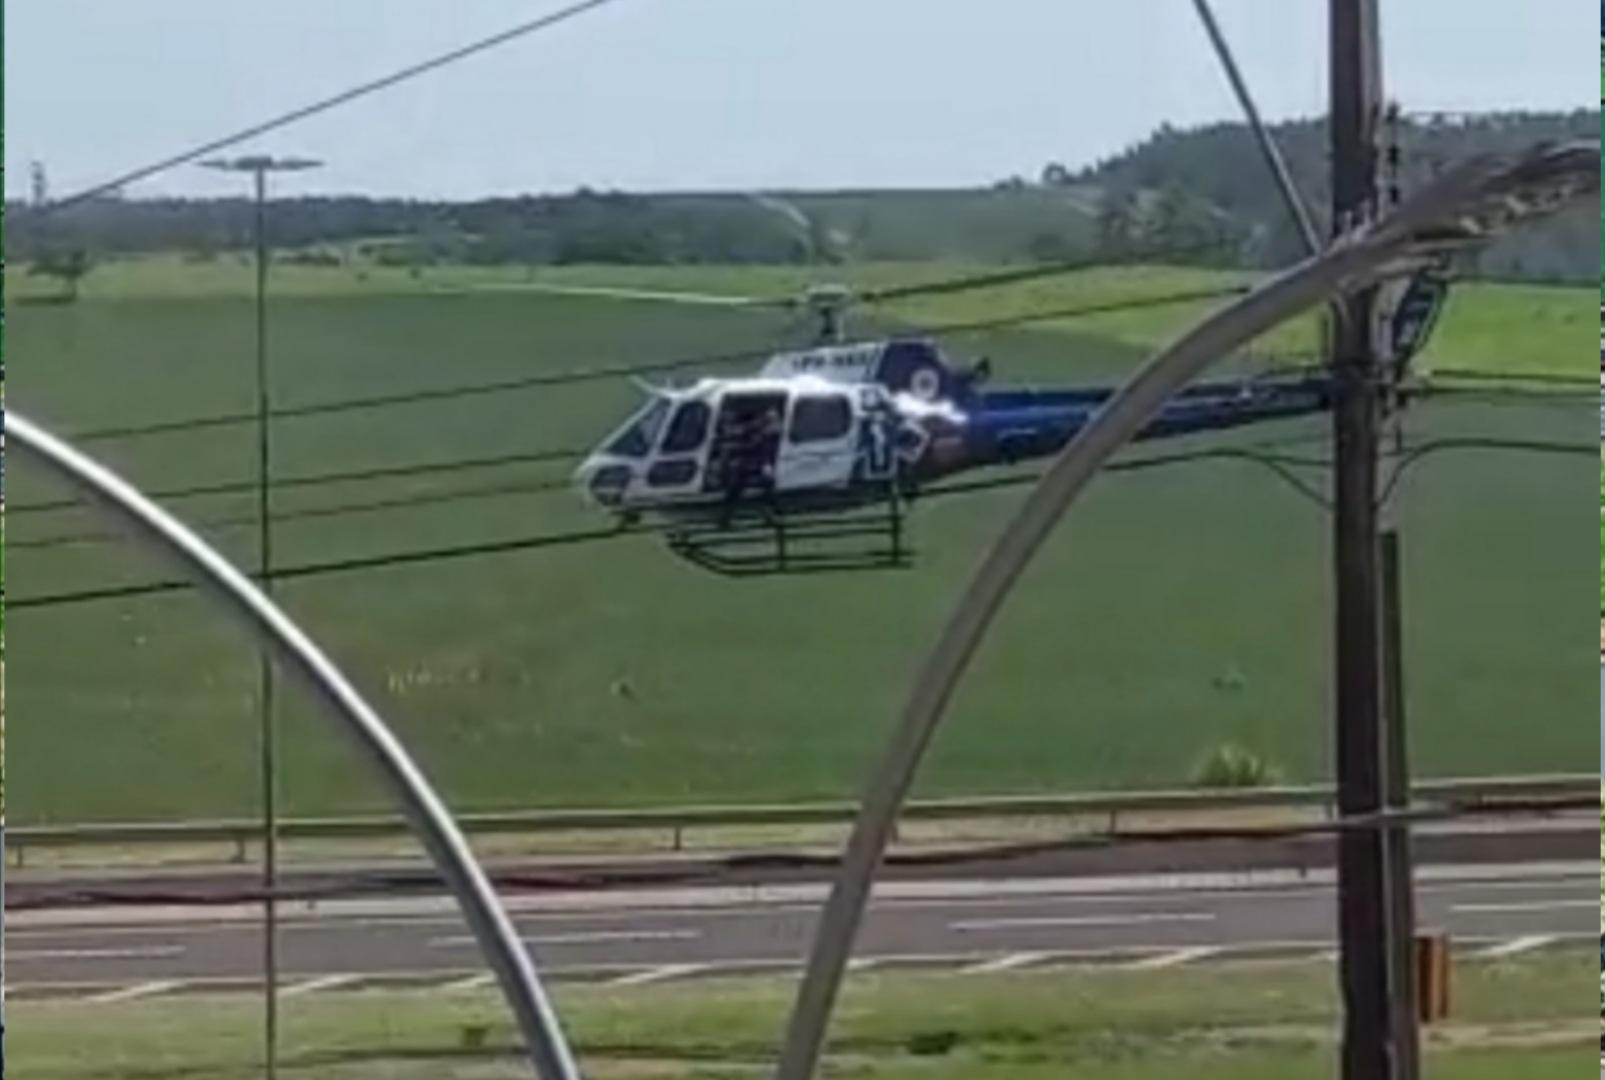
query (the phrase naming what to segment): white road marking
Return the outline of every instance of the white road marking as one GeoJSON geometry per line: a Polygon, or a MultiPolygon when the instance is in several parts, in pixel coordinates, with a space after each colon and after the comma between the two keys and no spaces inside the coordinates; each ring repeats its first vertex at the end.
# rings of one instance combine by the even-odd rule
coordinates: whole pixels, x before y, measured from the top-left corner
{"type": "Polygon", "coordinates": [[[144,947],[97,949],[53,949],[7,950],[6,957],[12,961],[34,959],[83,960],[114,959],[151,959],[175,957],[183,954],[186,950],[181,946],[152,946],[144,947]]]}
{"type": "Polygon", "coordinates": [[[1474,954],[1475,959],[1494,959],[1514,956],[1526,952],[1546,947],[1560,939],[1554,935],[1529,935],[1512,939],[1483,949],[1474,954]]]}
{"type": "MultiPolygon", "coordinates": [[[[1001,901],[1014,897],[1036,897],[1046,900],[1137,899],[1156,895],[1190,897],[1330,893],[1336,884],[1333,871],[1264,870],[1067,878],[988,878],[965,881],[886,882],[877,885],[871,897],[873,905],[901,906],[906,903],[1001,901]]],[[[819,906],[828,894],[829,885],[786,884],[750,886],[702,886],[679,889],[642,889],[603,894],[582,890],[508,899],[507,910],[521,917],[595,918],[601,910],[631,917],[683,914],[690,911],[776,910],[777,905],[819,906]]],[[[150,925],[181,925],[190,933],[260,922],[260,907],[253,904],[219,906],[199,917],[193,907],[153,905],[118,909],[115,916],[75,909],[20,912],[7,915],[7,938],[34,933],[57,933],[92,927],[96,933],[145,932],[150,925]]],[[[1598,884],[1599,864],[1582,861],[1481,865],[1449,864],[1417,868],[1417,890],[1448,891],[1481,887],[1496,889],[1536,889],[1559,885],[1587,889],[1598,884]]],[[[451,897],[321,901],[315,920],[367,925],[422,923],[462,925],[451,897]]],[[[305,917],[289,917],[284,928],[318,930],[305,917]]]]}
{"type": "Polygon", "coordinates": [[[1062,916],[1003,918],[953,921],[948,924],[950,929],[959,932],[969,932],[1024,928],[1136,926],[1157,923],[1186,922],[1213,922],[1216,917],[1213,913],[1198,912],[1157,913],[1093,916],[1062,916]]]}
{"type": "Polygon", "coordinates": [[[106,1004],[134,1000],[164,993],[183,985],[182,980],[153,980],[86,997],[82,1001],[86,1004],[106,1004]]]}
{"type": "Polygon", "coordinates": [[[1049,954],[1041,952],[1020,952],[1010,954],[962,967],[959,974],[982,974],[1009,971],[1036,963],[1048,958],[1049,954]]]}
{"type": "Polygon", "coordinates": [[[1476,903],[1456,904],[1451,906],[1451,911],[1467,913],[1515,913],[1587,908],[1596,910],[1599,906],[1598,899],[1567,899],[1524,902],[1492,903],[1476,903]]]}
{"type": "MultiPolygon", "coordinates": [[[[593,931],[539,935],[525,935],[520,939],[529,945],[589,944],[646,941],[693,940],[702,938],[702,931],[693,929],[656,931],[639,930],[593,931]]],[[[430,939],[429,947],[438,948],[460,947],[477,944],[477,939],[466,935],[430,939]]]]}
{"type": "Polygon", "coordinates": [[[349,973],[328,975],[305,980],[283,988],[280,992],[280,998],[294,997],[338,988],[358,981],[363,976],[349,973]]]}
{"type": "MultiPolygon", "coordinates": [[[[998,954],[994,952],[885,954],[852,958],[852,970],[910,966],[948,968],[961,974],[1008,970],[1034,965],[1093,964],[1095,970],[1129,970],[1133,967],[1160,968],[1192,960],[1249,958],[1267,951],[1301,950],[1303,962],[1335,962],[1339,954],[1324,942],[1312,940],[1250,942],[1235,946],[1177,948],[1158,944],[998,954]],[[1132,961],[1132,954],[1153,954],[1132,961]]],[[[614,985],[638,985],[691,974],[791,970],[799,966],[795,959],[758,958],[644,967],[630,963],[555,965],[543,970],[548,979],[611,979],[614,985]]],[[[127,1000],[182,986],[224,992],[258,993],[261,985],[255,976],[196,978],[142,983],[106,990],[106,983],[78,982],[13,983],[5,989],[8,996],[84,994],[72,1000],[127,1000]]],[[[356,976],[367,985],[401,984],[433,993],[488,987],[495,981],[493,975],[413,969],[356,976]]],[[[1473,935],[1456,939],[1468,960],[1512,954],[1563,942],[1594,943],[1592,933],[1561,933],[1513,939],[1473,935]]],[[[333,976],[311,981],[337,980],[322,987],[348,984],[354,976],[333,976]]]]}
{"type": "Polygon", "coordinates": [[[610,981],[607,985],[616,987],[639,986],[695,974],[709,969],[714,965],[702,964],[668,964],[624,975],[610,981]]]}
{"type": "Polygon", "coordinates": [[[1134,961],[1126,966],[1128,970],[1154,970],[1172,967],[1215,956],[1223,951],[1223,947],[1213,946],[1198,946],[1178,949],[1134,961]]]}

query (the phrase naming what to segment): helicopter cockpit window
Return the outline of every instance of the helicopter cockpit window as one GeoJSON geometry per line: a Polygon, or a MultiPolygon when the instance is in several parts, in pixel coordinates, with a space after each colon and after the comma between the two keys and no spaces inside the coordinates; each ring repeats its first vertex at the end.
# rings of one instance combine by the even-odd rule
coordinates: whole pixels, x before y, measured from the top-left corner
{"type": "Polygon", "coordinates": [[[790,441],[795,444],[833,440],[845,437],[851,429],[851,409],[847,398],[842,395],[802,396],[796,400],[791,418],[790,441]]]}
{"type": "Polygon", "coordinates": [[[607,445],[607,452],[613,455],[632,458],[645,457],[650,451],[662,426],[669,406],[664,398],[655,398],[607,445]]]}
{"type": "Polygon", "coordinates": [[[698,450],[706,439],[712,411],[704,401],[687,401],[680,405],[669,424],[659,451],[665,454],[686,453],[698,450]]]}

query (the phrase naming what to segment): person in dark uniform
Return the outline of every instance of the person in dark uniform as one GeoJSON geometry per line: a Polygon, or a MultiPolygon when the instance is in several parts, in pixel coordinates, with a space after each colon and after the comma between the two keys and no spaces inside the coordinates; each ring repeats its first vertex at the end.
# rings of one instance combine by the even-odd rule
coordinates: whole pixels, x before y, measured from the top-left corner
{"type": "Polygon", "coordinates": [[[722,477],[724,489],[724,502],[720,527],[728,527],[737,505],[748,488],[752,485],[760,458],[758,442],[759,416],[752,413],[733,415],[722,437],[722,477]]]}
{"type": "Polygon", "coordinates": [[[754,489],[771,497],[775,491],[774,465],[778,454],[782,424],[781,413],[778,407],[770,407],[757,412],[734,418],[726,435],[723,457],[724,499],[722,527],[728,527],[736,507],[747,492],[754,489]]]}

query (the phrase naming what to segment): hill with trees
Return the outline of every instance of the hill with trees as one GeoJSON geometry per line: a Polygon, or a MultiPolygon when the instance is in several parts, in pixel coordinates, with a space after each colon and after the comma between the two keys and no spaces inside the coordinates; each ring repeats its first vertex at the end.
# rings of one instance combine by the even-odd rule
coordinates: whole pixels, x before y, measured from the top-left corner
{"type": "MultiPolygon", "coordinates": [[[[351,197],[295,198],[273,203],[273,245],[297,261],[339,263],[357,259],[421,267],[432,263],[525,264],[769,264],[855,260],[1041,260],[1158,249],[1189,252],[1178,261],[1259,268],[1285,263],[1301,250],[1297,236],[1244,124],[1222,123],[1186,130],[1163,126],[1138,145],[1080,169],[1049,162],[1034,179],[1012,177],[984,189],[785,192],[771,194],[578,192],[449,202],[351,197]]],[[[246,199],[103,199],[41,216],[29,202],[7,203],[7,256],[69,281],[84,275],[97,257],[175,250],[198,262],[250,246],[253,210],[246,199]]],[[[1598,136],[1599,111],[1413,116],[1391,134],[1401,153],[1396,184],[1405,192],[1449,164],[1476,152],[1514,149],[1540,140],[1598,136]]],[[[1594,282],[1599,275],[1599,219],[1588,209],[1500,242],[1481,255],[1475,271],[1486,276],[1545,281],[1594,282]]],[[[1325,123],[1315,119],[1280,123],[1273,129],[1296,183],[1323,231],[1328,193],[1325,123]]]]}

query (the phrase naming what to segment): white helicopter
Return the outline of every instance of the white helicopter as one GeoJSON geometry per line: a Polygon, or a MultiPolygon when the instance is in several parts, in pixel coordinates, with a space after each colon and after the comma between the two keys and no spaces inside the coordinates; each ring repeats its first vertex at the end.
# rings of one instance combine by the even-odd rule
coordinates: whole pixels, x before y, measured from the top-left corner
{"type": "MultiPolygon", "coordinates": [[[[1041,390],[983,390],[991,369],[986,359],[967,366],[953,365],[934,341],[918,337],[842,343],[842,309],[857,298],[840,286],[809,291],[804,303],[818,316],[821,342],[812,348],[775,352],[753,376],[701,378],[685,387],[643,386],[647,401],[579,464],[573,479],[586,497],[630,527],[650,517],[667,535],[673,551],[725,572],[904,564],[902,517],[905,503],[930,481],[968,469],[1006,464],[1057,453],[1114,391],[1113,385],[1041,390]],[[801,541],[842,541],[873,536],[887,542],[871,553],[801,552],[801,541]]],[[[1149,438],[1229,427],[1320,411],[1330,402],[1324,374],[1204,382],[1179,394],[1142,434],[1149,438]]],[[[644,299],[638,291],[621,290],[620,297],[644,299]]]]}

